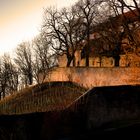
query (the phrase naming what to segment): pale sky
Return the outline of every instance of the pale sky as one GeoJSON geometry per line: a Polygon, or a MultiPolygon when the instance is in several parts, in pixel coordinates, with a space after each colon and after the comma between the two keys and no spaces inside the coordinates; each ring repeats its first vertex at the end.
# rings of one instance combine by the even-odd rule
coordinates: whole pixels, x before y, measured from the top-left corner
{"type": "Polygon", "coordinates": [[[29,41],[33,39],[39,32],[40,26],[41,28],[41,23],[43,15],[43,8],[47,7],[48,6],[57,6],[57,8],[60,8],[65,6],[69,6],[78,0],[0,0],[0,55],[4,53],[5,51],[6,53],[8,52],[10,53],[14,51],[18,44],[24,41],[29,41]]]}

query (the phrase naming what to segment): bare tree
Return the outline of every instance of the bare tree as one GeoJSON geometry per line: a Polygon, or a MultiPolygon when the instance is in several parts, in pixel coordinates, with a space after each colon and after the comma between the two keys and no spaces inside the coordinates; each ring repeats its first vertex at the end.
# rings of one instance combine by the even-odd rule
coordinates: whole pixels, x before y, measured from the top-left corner
{"type": "Polygon", "coordinates": [[[20,44],[19,45],[16,50],[16,56],[14,60],[17,65],[18,66],[20,71],[22,75],[22,77],[24,80],[24,84],[26,85],[30,84],[28,85],[32,85],[33,83],[33,77],[32,62],[32,53],[30,47],[30,43],[28,42],[23,42],[20,44]]]}
{"type": "Polygon", "coordinates": [[[11,94],[15,91],[17,91],[18,87],[18,71],[15,65],[13,64],[11,59],[10,56],[5,54],[6,55],[2,56],[1,60],[0,71],[0,89],[1,97],[3,97],[3,98],[7,95],[11,94]]]}
{"type": "MultiPolygon", "coordinates": [[[[113,57],[115,61],[115,66],[119,66],[120,55],[123,51],[124,48],[121,47],[124,46],[124,42],[122,41],[127,38],[128,40],[128,41],[125,45],[127,47],[129,51],[134,51],[136,47],[137,49],[138,44],[138,42],[136,46],[136,38],[134,37],[135,33],[134,32],[139,28],[136,23],[137,19],[138,21],[138,16],[135,11],[136,10],[128,11],[126,9],[126,4],[123,3],[118,0],[111,0],[107,1],[101,1],[107,5],[105,9],[107,11],[100,10],[100,12],[101,16],[103,11],[105,17],[105,13],[108,13],[109,10],[110,12],[111,13],[106,15],[106,19],[101,21],[100,22],[96,27],[99,34],[102,39],[106,41],[106,45],[107,44],[105,48],[103,48],[106,53],[106,55],[109,55],[113,57]],[[135,23],[135,27],[134,25],[135,23]]],[[[105,7],[105,4],[104,5],[105,7]]],[[[100,16],[99,17],[100,19],[100,16]]]]}
{"type": "Polygon", "coordinates": [[[129,41],[133,47],[133,49],[137,55],[137,51],[139,50],[140,44],[139,38],[140,34],[140,1],[138,0],[132,0],[131,3],[128,3],[124,0],[117,0],[120,5],[121,5],[120,10],[121,8],[121,13],[124,20],[123,19],[125,33],[126,31],[128,36],[129,41]]]}
{"type": "Polygon", "coordinates": [[[55,65],[56,61],[55,57],[54,59],[53,57],[52,50],[51,52],[49,45],[50,47],[50,42],[48,41],[46,37],[44,37],[41,33],[40,35],[36,37],[33,41],[34,58],[33,59],[33,74],[35,79],[37,83],[43,83],[46,78],[51,68],[55,65]]]}
{"type": "Polygon", "coordinates": [[[73,7],[70,9],[65,9],[65,8],[60,11],[59,11],[52,9],[46,9],[45,14],[46,15],[45,18],[43,26],[43,31],[45,31],[47,35],[50,39],[51,40],[53,49],[55,50],[57,54],[66,54],[67,58],[67,67],[69,67],[73,60],[73,65],[75,65],[74,58],[75,60],[75,52],[79,44],[83,39],[84,38],[83,29],[81,22],[81,18],[77,17],[77,12],[73,7]]]}
{"type": "Polygon", "coordinates": [[[78,13],[79,17],[82,18],[83,23],[82,24],[84,25],[84,29],[86,33],[85,39],[87,43],[86,42],[85,50],[86,64],[84,65],[89,66],[89,55],[91,46],[90,45],[90,34],[92,34],[94,29],[94,24],[97,22],[95,21],[97,17],[98,10],[97,6],[98,7],[101,1],[100,0],[96,1],[98,0],[79,0],[77,4],[75,5],[78,13]]]}
{"type": "Polygon", "coordinates": [[[125,0],[116,0],[117,2],[115,3],[119,2],[121,4],[121,8],[124,8],[122,9],[126,8],[125,9],[131,11],[136,17],[137,15],[140,21],[140,1],[138,0],[131,0],[131,3],[130,1],[128,2],[125,0]],[[138,10],[136,11],[138,12],[134,12],[134,9],[138,10]]]}

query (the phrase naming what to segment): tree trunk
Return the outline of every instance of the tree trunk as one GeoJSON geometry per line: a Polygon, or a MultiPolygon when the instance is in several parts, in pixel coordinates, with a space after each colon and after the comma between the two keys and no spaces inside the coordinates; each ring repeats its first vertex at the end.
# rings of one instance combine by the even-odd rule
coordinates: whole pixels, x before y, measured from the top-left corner
{"type": "Polygon", "coordinates": [[[5,98],[6,95],[4,90],[3,92],[3,96],[2,94],[3,98],[5,98]]]}
{"type": "Polygon", "coordinates": [[[102,66],[102,58],[103,57],[99,56],[99,62],[101,68],[102,66]]]}
{"type": "Polygon", "coordinates": [[[33,77],[31,73],[29,76],[29,85],[32,85],[33,83],[33,77]]]}
{"type": "Polygon", "coordinates": [[[70,66],[72,62],[73,59],[73,66],[75,66],[75,56],[74,55],[70,55],[68,56],[67,57],[67,66],[65,67],[70,67],[70,66]]]}
{"type": "Polygon", "coordinates": [[[70,67],[70,65],[73,59],[74,58],[70,57],[67,59],[67,66],[65,67],[70,67]]]}
{"type": "Polygon", "coordinates": [[[76,65],[75,62],[76,64],[75,60],[75,57],[73,57],[73,67],[77,66],[76,65]]]}
{"type": "Polygon", "coordinates": [[[117,55],[113,57],[115,61],[115,62],[114,66],[117,67],[119,67],[120,55],[117,55]]]}
{"type": "Polygon", "coordinates": [[[87,49],[86,54],[86,67],[89,67],[89,54],[87,49]]]}
{"type": "Polygon", "coordinates": [[[88,67],[89,67],[89,59],[90,47],[90,39],[88,34],[87,44],[86,49],[86,54],[85,52],[86,56],[86,62],[85,66],[88,67]]]}
{"type": "Polygon", "coordinates": [[[116,42],[116,46],[113,52],[113,57],[115,61],[115,62],[114,66],[117,67],[119,67],[120,55],[121,51],[120,47],[121,49],[121,43],[123,34],[121,34],[120,40],[117,44],[116,42]]]}

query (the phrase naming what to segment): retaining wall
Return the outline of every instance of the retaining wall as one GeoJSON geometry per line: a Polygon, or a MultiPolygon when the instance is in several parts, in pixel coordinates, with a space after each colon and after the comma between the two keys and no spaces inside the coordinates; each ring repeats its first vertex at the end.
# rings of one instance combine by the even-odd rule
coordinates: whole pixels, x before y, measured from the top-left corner
{"type": "Polygon", "coordinates": [[[54,68],[54,70],[52,70],[46,80],[47,81],[72,81],[89,88],[95,86],[93,87],[100,86],[105,86],[124,85],[133,85],[140,84],[140,68],[134,67],[129,67],[123,68],[125,67],[113,68],[101,68],[83,67],[72,67],[68,68],[64,67],[65,68],[60,67],[58,68],[54,68]]]}

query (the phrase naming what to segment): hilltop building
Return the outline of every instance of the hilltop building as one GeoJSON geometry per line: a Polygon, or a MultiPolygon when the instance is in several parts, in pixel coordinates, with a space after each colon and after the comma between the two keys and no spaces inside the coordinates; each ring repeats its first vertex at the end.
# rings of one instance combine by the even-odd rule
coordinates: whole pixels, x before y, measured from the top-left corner
{"type": "MultiPolygon", "coordinates": [[[[101,38],[99,33],[98,26],[96,32],[93,32],[90,36],[90,45],[89,63],[89,67],[85,67],[85,56],[84,51],[86,44],[87,43],[83,41],[83,45],[76,50],[75,55],[75,60],[71,63],[70,67],[66,67],[67,63],[67,58],[65,54],[58,57],[58,67],[56,67],[51,71],[50,72],[46,80],[47,81],[71,81],[81,85],[85,87],[91,88],[93,87],[100,86],[133,85],[140,85],[140,47],[138,44],[140,44],[140,23],[138,19],[130,12],[126,12],[127,16],[130,23],[130,27],[131,29],[133,25],[135,29],[138,29],[133,32],[136,39],[137,47],[133,46],[135,44],[131,44],[129,37],[125,33],[121,41],[121,46],[119,54],[120,59],[119,60],[119,67],[115,67],[114,50],[114,46],[108,46],[108,43],[101,38]],[[104,51],[104,46],[105,48],[110,47],[108,50],[104,51]],[[72,64],[75,63],[74,65],[72,64]]],[[[121,21],[125,19],[120,16],[114,19],[117,24],[114,25],[114,30],[111,31],[119,30],[123,30],[119,27],[121,27],[121,21]],[[118,28],[115,27],[117,26],[118,28]]],[[[104,26],[110,25],[108,23],[104,23],[104,26]]]]}
{"type": "MultiPolygon", "coordinates": [[[[138,46],[140,43],[140,21],[137,14],[137,10],[132,11],[134,12],[130,11],[125,13],[125,17],[122,15],[120,15],[116,17],[111,18],[112,21],[111,21],[111,25],[109,25],[110,23],[108,23],[109,21],[102,23],[96,27],[95,26],[94,31],[90,36],[90,46],[89,63],[89,67],[114,67],[115,65],[115,61],[113,55],[113,48],[111,51],[111,47],[114,48],[114,46],[112,47],[113,46],[110,47],[106,41],[101,38],[100,32],[104,33],[103,32],[105,26],[105,29],[107,26],[108,30],[119,30],[120,32],[125,29],[122,28],[122,26],[123,22],[127,22],[125,21],[127,20],[130,31],[134,29],[136,31],[133,31],[133,37],[134,37],[137,44],[138,46]],[[113,28],[110,28],[110,26],[113,26],[113,28]],[[106,49],[106,50],[104,49],[105,47],[106,49]],[[102,29],[101,27],[102,25],[102,29]]],[[[134,44],[131,43],[128,35],[126,34],[128,33],[124,33],[121,45],[121,50],[119,64],[120,67],[140,67],[140,47],[135,48],[134,44]]],[[[75,54],[75,58],[73,62],[72,62],[70,66],[83,67],[85,66],[85,58],[84,51],[86,44],[84,41],[83,46],[82,46],[76,50],[75,54]],[[74,66],[73,64],[74,62],[74,66]]],[[[58,63],[59,67],[66,67],[67,59],[66,55],[65,54],[63,55],[58,57],[58,63]]]]}

